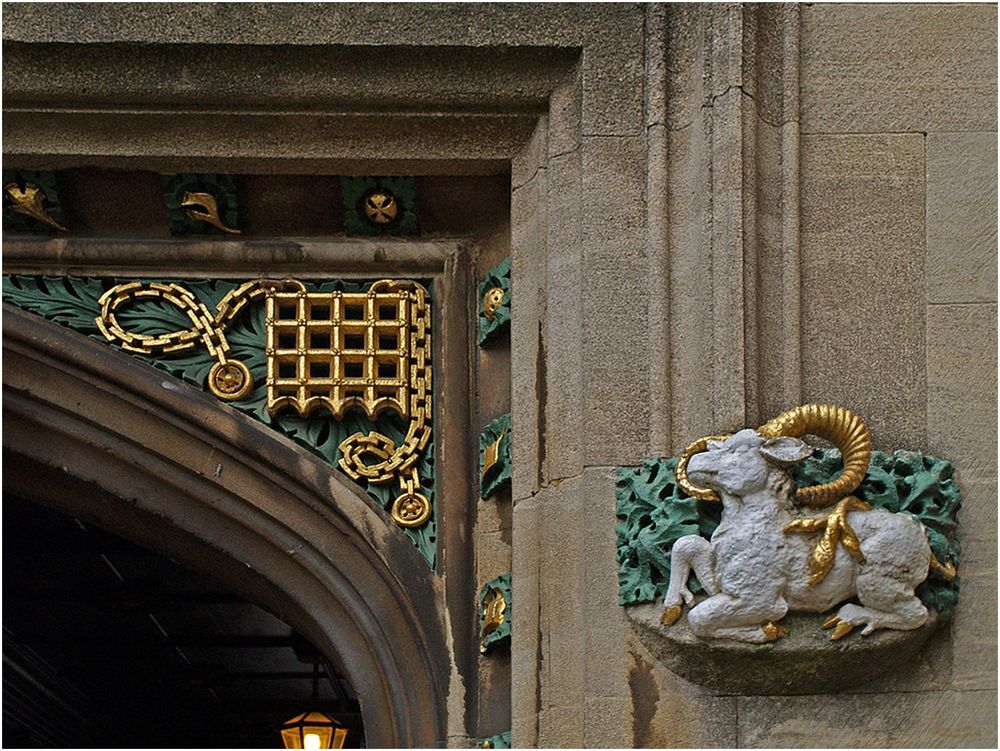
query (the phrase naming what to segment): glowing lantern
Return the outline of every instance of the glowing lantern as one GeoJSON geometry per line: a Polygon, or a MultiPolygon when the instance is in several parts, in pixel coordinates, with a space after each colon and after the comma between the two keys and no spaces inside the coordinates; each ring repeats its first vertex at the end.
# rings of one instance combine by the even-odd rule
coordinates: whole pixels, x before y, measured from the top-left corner
{"type": "Polygon", "coordinates": [[[307,712],[288,720],[280,730],[285,749],[338,749],[343,748],[348,732],[334,719],[320,712],[307,712]]]}

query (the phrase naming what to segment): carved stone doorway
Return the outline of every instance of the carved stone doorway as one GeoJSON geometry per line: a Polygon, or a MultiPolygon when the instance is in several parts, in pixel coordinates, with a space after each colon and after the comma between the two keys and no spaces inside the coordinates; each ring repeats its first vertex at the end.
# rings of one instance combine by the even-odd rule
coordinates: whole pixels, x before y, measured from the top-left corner
{"type": "MultiPolygon", "coordinates": [[[[304,711],[322,711],[347,730],[345,749],[366,746],[358,701],[348,680],[306,640],[274,616],[172,560],[76,519],[6,493],[3,499],[4,526],[10,531],[4,541],[4,733],[7,744],[14,747],[181,747],[274,748],[280,745],[279,728],[304,711]]],[[[38,485],[48,481],[44,473],[35,478],[38,485]]]]}
{"type": "Polygon", "coordinates": [[[124,355],[36,317],[8,308],[4,316],[4,491],[26,497],[164,554],[280,617],[340,667],[358,692],[370,746],[436,745],[443,734],[445,680],[440,671],[448,662],[436,583],[410,542],[386,526],[359,489],[318,466],[318,461],[242,419],[204,394],[171,385],[151,369],[135,368],[124,355]],[[383,527],[377,547],[368,532],[383,527]]]}

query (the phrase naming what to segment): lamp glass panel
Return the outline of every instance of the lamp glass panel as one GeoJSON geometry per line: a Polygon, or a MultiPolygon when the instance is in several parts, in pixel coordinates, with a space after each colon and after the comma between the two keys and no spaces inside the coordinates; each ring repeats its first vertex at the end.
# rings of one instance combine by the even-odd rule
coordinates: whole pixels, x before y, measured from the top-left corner
{"type": "Polygon", "coordinates": [[[281,730],[282,739],[285,749],[316,749],[343,748],[347,733],[346,729],[337,727],[337,723],[325,714],[317,712],[305,713],[289,720],[281,730]]]}

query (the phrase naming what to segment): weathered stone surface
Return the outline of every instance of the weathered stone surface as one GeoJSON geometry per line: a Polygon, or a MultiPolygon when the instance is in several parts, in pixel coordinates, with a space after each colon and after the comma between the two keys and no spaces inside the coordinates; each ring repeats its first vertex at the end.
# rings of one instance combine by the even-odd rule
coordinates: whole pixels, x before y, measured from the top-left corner
{"type": "Polygon", "coordinates": [[[581,135],[628,135],[641,136],[643,129],[643,109],[644,39],[643,35],[644,13],[641,5],[604,6],[602,12],[592,15],[587,28],[587,48],[583,56],[583,109],[581,115],[581,135]],[[613,7],[616,11],[610,15],[603,12],[613,7]]]}
{"type": "Polygon", "coordinates": [[[648,288],[644,278],[646,258],[644,217],[646,150],[643,138],[585,138],[582,147],[582,183],[584,268],[582,361],[586,363],[583,382],[582,408],[584,412],[585,464],[608,466],[642,461],[647,443],[648,419],[647,415],[648,381],[645,367],[639,365],[647,355],[645,333],[648,288]]]}
{"type": "Polygon", "coordinates": [[[515,681],[513,703],[515,744],[527,744],[533,736],[539,746],[602,746],[620,740],[618,728],[601,726],[587,716],[586,707],[609,714],[615,706],[627,714],[629,701],[626,684],[627,659],[624,645],[627,632],[622,611],[617,606],[617,585],[614,568],[614,520],[612,471],[608,468],[588,468],[578,475],[544,487],[534,497],[520,502],[514,509],[514,579],[513,666],[530,665],[538,684],[519,686],[515,681]],[[533,584],[518,584],[519,571],[535,580],[533,584]],[[521,546],[533,540],[537,547],[531,550],[521,546]]]}
{"type": "Polygon", "coordinates": [[[36,109],[13,113],[5,119],[3,134],[5,154],[13,155],[24,168],[56,162],[63,168],[82,165],[120,169],[152,169],[164,172],[228,171],[233,173],[352,174],[434,174],[454,172],[454,167],[444,168],[441,161],[468,160],[461,173],[498,174],[507,170],[510,160],[530,136],[536,117],[526,115],[438,117],[377,114],[347,115],[314,114],[303,116],[271,112],[254,114],[202,113],[196,118],[179,117],[160,111],[67,111],[45,112],[36,109]],[[378,150],[372,151],[371,132],[379,133],[378,150]]]}
{"type": "MultiPolygon", "coordinates": [[[[802,278],[802,400],[840,404],[860,415],[872,431],[876,449],[920,448],[925,441],[924,243],[923,138],[917,135],[883,135],[875,136],[811,136],[802,138],[801,248],[802,278]]],[[[928,447],[936,455],[954,458],[951,454],[928,447]]]]}
{"type": "Polygon", "coordinates": [[[541,530],[539,526],[539,505],[535,499],[529,499],[517,504],[513,510],[512,599],[522,604],[512,613],[511,654],[511,670],[516,679],[512,681],[511,698],[512,743],[514,747],[529,747],[537,745],[538,736],[542,672],[542,626],[540,610],[540,575],[539,558],[542,551],[541,530]]]}
{"type": "Polygon", "coordinates": [[[742,747],[811,747],[819,745],[837,747],[969,747],[994,748],[997,743],[997,694],[995,690],[937,692],[907,694],[852,694],[788,697],[742,697],[738,699],[739,742],[742,747]]]}
{"type": "Polygon", "coordinates": [[[548,117],[542,116],[537,121],[532,131],[530,139],[526,145],[518,152],[511,161],[511,189],[517,189],[532,179],[545,164],[548,146],[548,117]]]}
{"type": "Polygon", "coordinates": [[[633,633],[629,632],[627,645],[630,658],[628,684],[633,704],[632,723],[632,746],[643,748],[737,747],[736,697],[716,696],[698,686],[684,680],[660,665],[633,633]]]}
{"type": "Polygon", "coordinates": [[[698,638],[691,632],[685,616],[671,627],[662,626],[659,620],[663,610],[661,603],[652,603],[627,609],[634,630],[648,650],[664,665],[682,677],[718,693],[745,695],[771,695],[827,693],[865,681],[871,676],[904,668],[938,626],[935,614],[924,626],[913,631],[880,630],[866,637],[854,633],[837,642],[830,641],[830,632],[820,628],[827,615],[791,614],[782,621],[789,635],[770,644],[752,645],[725,639],[706,640],[698,638]]]}
{"type": "Polygon", "coordinates": [[[992,303],[930,304],[927,310],[927,414],[928,450],[951,459],[956,465],[956,477],[963,492],[963,505],[959,515],[962,555],[960,567],[961,593],[953,627],[953,680],[956,688],[994,688],[997,680],[996,645],[997,612],[996,571],[997,520],[996,427],[997,392],[996,305],[992,303]]]}
{"type": "Polygon", "coordinates": [[[585,703],[584,728],[585,746],[589,748],[632,748],[632,737],[628,721],[631,711],[631,706],[627,697],[618,697],[588,696],[585,703]]]}
{"type": "Polygon", "coordinates": [[[396,46],[345,46],[329,42],[321,45],[206,44],[182,45],[173,44],[103,45],[30,44],[8,41],[3,45],[10,69],[3,79],[4,96],[11,102],[58,101],[61,107],[111,104],[118,107],[166,104],[218,108],[310,107],[327,110],[384,112],[400,105],[448,111],[474,110],[487,101],[504,109],[544,113],[551,91],[570,75],[578,56],[573,50],[546,48],[436,48],[428,45],[416,54],[412,44],[396,46]],[[251,56],[254,65],[244,65],[251,56]]]}
{"type": "MultiPolygon", "coordinates": [[[[994,303],[929,305],[927,312],[927,451],[954,461],[960,481],[996,477],[997,436],[996,423],[997,362],[996,335],[997,308],[994,303]]],[[[974,516],[971,503],[963,508],[963,518],[977,522],[969,527],[995,529],[996,504],[982,500],[992,508],[994,523],[989,525],[988,518],[974,516]]]]}
{"type": "Polygon", "coordinates": [[[803,133],[997,130],[997,10],[995,5],[899,5],[817,4],[802,7],[802,90],[801,112],[803,133]]]}
{"type": "Polygon", "coordinates": [[[666,355],[670,370],[670,408],[671,444],[665,453],[677,452],[698,436],[710,434],[721,426],[714,423],[710,380],[707,376],[714,366],[711,323],[712,309],[706,294],[712,285],[711,267],[703,261],[712,253],[707,217],[711,211],[711,158],[706,128],[701,119],[710,119],[711,112],[702,110],[698,121],[690,127],[666,133],[666,151],[671,161],[667,174],[667,230],[669,294],[669,351],[666,355]]]}
{"type": "Polygon", "coordinates": [[[533,7],[529,5],[491,8],[450,4],[417,8],[398,6],[391,13],[361,5],[346,8],[302,5],[273,6],[265,4],[236,8],[159,8],[138,4],[126,9],[72,5],[41,17],[28,11],[14,12],[5,21],[6,40],[57,43],[131,42],[175,44],[331,45],[352,45],[364,47],[411,46],[418,40],[421,46],[492,47],[506,50],[533,47],[561,48],[572,55],[575,47],[587,49],[582,73],[583,133],[598,135],[639,135],[642,129],[643,25],[643,8],[630,4],[533,7]]]}
{"type": "Polygon", "coordinates": [[[545,170],[539,170],[533,179],[511,193],[511,244],[512,248],[511,283],[512,316],[510,334],[512,358],[511,369],[511,398],[512,428],[518,437],[512,444],[513,475],[512,480],[512,496],[515,503],[530,496],[541,484],[543,456],[539,453],[544,404],[539,395],[544,393],[544,370],[540,372],[539,363],[544,364],[541,339],[545,316],[545,278],[547,206],[547,178],[545,170]]]}
{"type": "Polygon", "coordinates": [[[996,301],[997,297],[997,140],[996,133],[932,133],[927,136],[926,154],[927,190],[927,295],[929,302],[965,302],[996,301]]]}
{"type": "Polygon", "coordinates": [[[580,78],[577,74],[568,82],[554,89],[549,100],[549,110],[548,157],[553,158],[571,152],[579,148],[581,135],[582,89],[580,78]]]}
{"type": "Polygon", "coordinates": [[[580,474],[587,443],[580,438],[585,432],[583,425],[584,417],[580,404],[585,372],[582,349],[585,314],[590,287],[584,275],[581,224],[586,210],[580,199],[581,154],[577,151],[550,158],[547,166],[548,200],[548,256],[546,260],[546,299],[551,302],[547,306],[544,332],[540,332],[544,349],[544,372],[538,376],[544,378],[544,447],[545,475],[548,481],[580,474]]]}
{"type": "Polygon", "coordinates": [[[577,44],[589,34],[595,36],[601,25],[614,26],[621,18],[637,14],[633,8],[600,8],[566,5],[552,9],[542,6],[523,5],[502,9],[439,3],[412,8],[400,3],[389,12],[374,5],[326,6],[304,3],[274,4],[256,3],[237,6],[196,5],[161,8],[156,3],[136,3],[124,9],[108,4],[67,3],[42,15],[29,5],[5,13],[4,38],[20,41],[68,43],[108,43],[112,42],[323,45],[334,39],[340,44],[380,46],[418,41],[425,45],[512,46],[526,45],[557,46],[577,44]]]}
{"type": "Polygon", "coordinates": [[[996,546],[993,545],[993,564],[981,568],[962,565],[961,570],[961,596],[953,627],[953,667],[952,676],[955,689],[982,689],[995,688],[997,684],[997,575],[995,561],[996,546]]]}

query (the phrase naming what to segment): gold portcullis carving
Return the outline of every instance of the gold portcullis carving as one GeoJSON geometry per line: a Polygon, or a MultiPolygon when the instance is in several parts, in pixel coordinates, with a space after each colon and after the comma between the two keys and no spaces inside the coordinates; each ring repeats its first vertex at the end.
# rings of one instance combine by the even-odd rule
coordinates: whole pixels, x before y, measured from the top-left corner
{"type": "Polygon", "coordinates": [[[503,303],[504,291],[501,287],[493,287],[486,292],[483,298],[483,313],[486,318],[491,321],[495,318],[497,311],[503,303]]]}
{"type": "Polygon", "coordinates": [[[371,221],[377,224],[389,224],[398,216],[398,204],[393,194],[385,190],[381,190],[372,193],[366,197],[363,203],[363,207],[366,215],[371,221]]]}
{"type": "Polygon", "coordinates": [[[215,197],[209,193],[203,192],[186,192],[180,205],[187,208],[187,214],[192,220],[205,222],[226,233],[233,234],[241,234],[241,230],[226,226],[221,219],[215,197]],[[201,207],[204,211],[198,211],[193,207],[201,207]]]}
{"type": "Polygon", "coordinates": [[[263,280],[245,283],[222,298],[214,315],[187,289],[179,284],[132,282],[115,286],[100,297],[101,313],[95,320],[104,337],[129,351],[150,355],[163,355],[204,345],[218,361],[209,372],[207,386],[214,395],[229,401],[245,398],[255,386],[247,365],[230,357],[224,330],[249,303],[265,298],[267,410],[272,416],[288,406],[303,416],[324,405],[339,420],[350,407],[360,408],[373,421],[382,411],[391,410],[410,422],[401,445],[377,431],[355,433],[341,442],[339,466],[350,478],[376,484],[399,482],[400,493],[391,507],[391,516],[400,526],[417,527],[427,523],[433,510],[430,501],[421,491],[417,464],[431,437],[431,321],[426,289],[416,281],[380,279],[365,292],[307,292],[303,283],[293,280],[263,280]],[[192,328],[154,335],[126,332],[115,316],[120,308],[149,299],[164,300],[183,310],[192,322],[192,328]]]}
{"type": "Polygon", "coordinates": [[[507,602],[499,588],[494,588],[486,595],[483,605],[483,623],[480,644],[480,652],[484,654],[486,650],[485,643],[487,636],[501,626],[505,619],[505,613],[507,606],[507,602]]]}
{"type": "Polygon", "coordinates": [[[30,217],[60,231],[68,232],[67,228],[61,225],[51,217],[45,207],[45,194],[41,187],[29,182],[22,188],[15,183],[9,183],[3,189],[12,202],[11,211],[30,217]]]}

